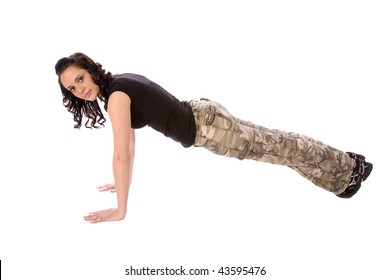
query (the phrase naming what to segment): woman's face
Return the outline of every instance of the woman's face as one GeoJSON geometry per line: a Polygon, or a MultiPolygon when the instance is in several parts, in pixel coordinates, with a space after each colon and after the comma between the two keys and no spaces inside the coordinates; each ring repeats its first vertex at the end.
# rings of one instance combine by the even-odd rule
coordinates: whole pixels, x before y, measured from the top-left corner
{"type": "Polygon", "coordinates": [[[95,84],[91,76],[87,70],[76,67],[71,65],[64,70],[60,76],[60,80],[63,86],[67,89],[78,98],[83,99],[89,101],[95,101],[100,91],[99,86],[95,84]]]}

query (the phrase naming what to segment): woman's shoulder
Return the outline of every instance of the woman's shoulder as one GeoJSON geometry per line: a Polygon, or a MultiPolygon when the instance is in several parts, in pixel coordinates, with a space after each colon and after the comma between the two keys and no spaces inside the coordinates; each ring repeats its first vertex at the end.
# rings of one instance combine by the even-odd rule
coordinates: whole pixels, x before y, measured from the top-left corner
{"type": "Polygon", "coordinates": [[[125,83],[129,84],[136,83],[147,84],[151,83],[151,81],[143,75],[131,73],[120,73],[122,74],[117,74],[113,76],[113,84],[118,83],[125,83]]]}
{"type": "Polygon", "coordinates": [[[129,94],[136,92],[142,92],[147,91],[151,89],[153,85],[153,82],[141,75],[132,73],[123,73],[114,75],[108,92],[109,97],[113,91],[121,91],[126,93],[129,94]]]}

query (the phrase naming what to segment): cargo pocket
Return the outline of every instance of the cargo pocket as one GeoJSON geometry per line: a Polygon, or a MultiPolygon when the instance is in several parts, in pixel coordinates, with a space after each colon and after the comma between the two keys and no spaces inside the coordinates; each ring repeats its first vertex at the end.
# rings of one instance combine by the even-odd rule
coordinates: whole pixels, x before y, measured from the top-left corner
{"type": "Polygon", "coordinates": [[[206,108],[205,115],[205,125],[209,126],[212,125],[213,125],[215,119],[216,109],[214,106],[210,105],[206,108]]]}
{"type": "Polygon", "coordinates": [[[213,102],[213,104],[208,107],[207,110],[206,121],[206,125],[210,126],[211,125],[215,127],[216,128],[224,130],[229,130],[231,129],[233,125],[233,121],[232,117],[226,110],[226,109],[217,103],[213,102]]]}
{"type": "Polygon", "coordinates": [[[251,152],[251,148],[252,144],[247,140],[244,140],[244,143],[238,156],[237,155],[237,159],[242,160],[246,158],[250,153],[251,152]]]}

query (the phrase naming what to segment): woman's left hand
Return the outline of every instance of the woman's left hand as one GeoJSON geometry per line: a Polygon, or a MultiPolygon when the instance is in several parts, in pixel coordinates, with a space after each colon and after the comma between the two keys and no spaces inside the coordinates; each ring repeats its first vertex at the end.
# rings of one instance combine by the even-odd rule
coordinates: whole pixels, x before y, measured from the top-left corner
{"type": "Polygon", "coordinates": [[[124,213],[119,212],[117,208],[113,208],[105,210],[90,213],[89,215],[84,217],[85,220],[91,223],[97,223],[107,221],[117,221],[122,220],[124,219],[126,214],[124,213]]]}
{"type": "Polygon", "coordinates": [[[112,184],[106,184],[98,186],[97,188],[99,191],[100,192],[108,191],[109,189],[112,193],[116,192],[116,186],[114,182],[114,184],[110,183],[112,184]]]}

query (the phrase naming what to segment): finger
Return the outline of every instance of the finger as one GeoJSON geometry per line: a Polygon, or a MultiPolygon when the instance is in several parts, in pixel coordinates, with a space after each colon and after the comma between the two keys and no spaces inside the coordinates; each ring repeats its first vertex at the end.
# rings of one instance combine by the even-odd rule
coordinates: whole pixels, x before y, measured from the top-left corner
{"type": "Polygon", "coordinates": [[[103,188],[105,188],[113,186],[115,184],[109,183],[101,185],[100,185],[97,187],[98,189],[103,188]]]}
{"type": "Polygon", "coordinates": [[[108,189],[110,187],[108,186],[110,185],[106,184],[104,185],[103,185],[96,187],[99,191],[104,191],[108,189]]]}
{"type": "Polygon", "coordinates": [[[100,217],[98,216],[91,216],[93,217],[89,217],[85,219],[87,222],[94,223],[98,223],[104,220],[100,217]]]}
{"type": "Polygon", "coordinates": [[[94,215],[87,215],[89,216],[85,216],[84,218],[86,221],[90,221],[96,219],[96,216],[94,215]]]}
{"type": "Polygon", "coordinates": [[[87,217],[95,219],[98,217],[103,217],[107,211],[108,210],[102,210],[100,211],[90,212],[88,216],[87,217]]]}
{"type": "Polygon", "coordinates": [[[108,190],[112,190],[116,188],[115,184],[108,184],[101,186],[97,187],[97,189],[101,192],[107,191],[108,190]]]}
{"type": "Polygon", "coordinates": [[[97,218],[89,221],[91,224],[95,224],[103,221],[104,220],[100,217],[95,217],[97,218]]]}
{"type": "Polygon", "coordinates": [[[99,217],[99,213],[97,212],[93,212],[89,213],[89,215],[85,216],[84,219],[90,221],[90,220],[94,220],[98,218],[99,217]]]}

